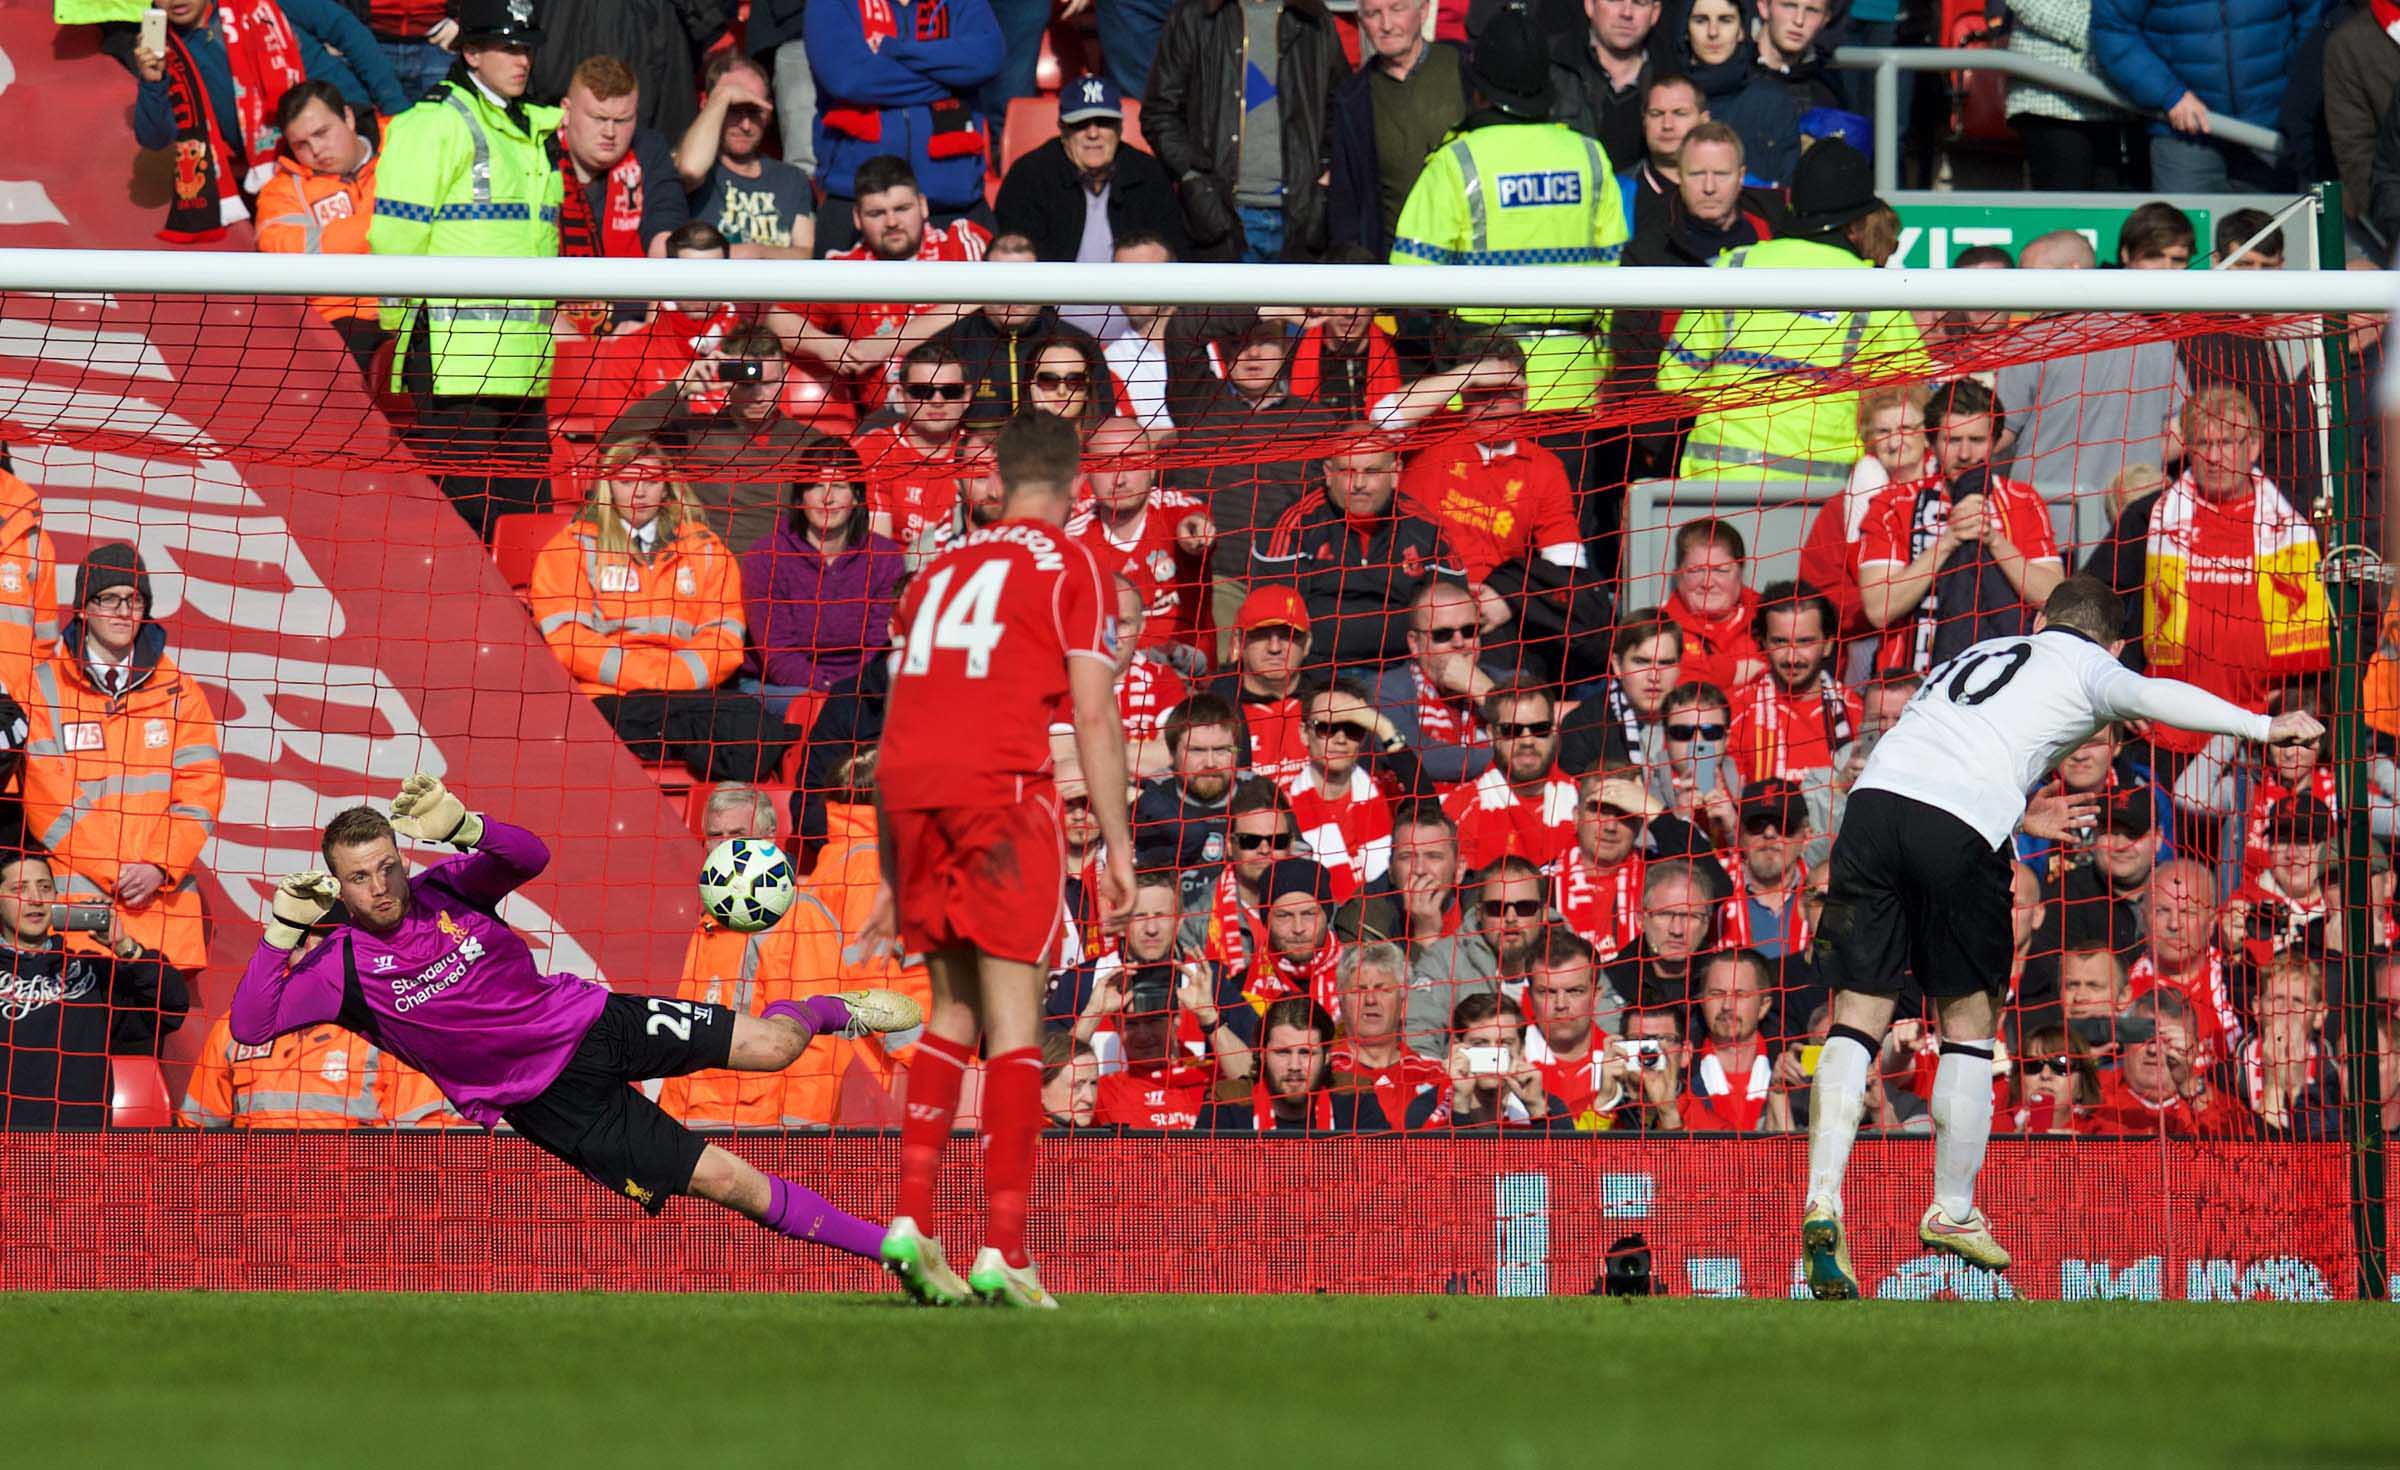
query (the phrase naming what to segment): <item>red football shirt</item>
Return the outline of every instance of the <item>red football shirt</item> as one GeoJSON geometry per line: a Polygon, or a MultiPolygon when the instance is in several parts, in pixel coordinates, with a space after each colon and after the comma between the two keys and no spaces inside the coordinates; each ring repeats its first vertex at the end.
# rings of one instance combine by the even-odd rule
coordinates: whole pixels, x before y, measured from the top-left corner
{"type": "Polygon", "coordinates": [[[1201,1110],[1207,1106],[1212,1076],[1208,1068],[1169,1063],[1133,1065],[1098,1080],[1094,1120],[1101,1124],[1146,1129],[1189,1129],[1196,1125],[1201,1110]]]}
{"type": "Polygon", "coordinates": [[[956,457],[948,451],[937,457],[924,455],[896,424],[862,433],[852,441],[868,477],[868,502],[871,512],[888,517],[892,528],[887,534],[902,547],[910,547],[935,526],[948,523],[959,494],[956,457]]]}
{"type": "Polygon", "coordinates": [[[912,580],[898,611],[903,644],[895,655],[878,781],[885,806],[905,810],[1012,805],[1051,782],[1050,727],[1069,713],[1068,659],[1085,656],[1113,666],[1113,600],[1089,551],[1043,521],[1013,518],[969,534],[912,580]]]}
{"type": "Polygon", "coordinates": [[[1140,647],[1155,648],[1178,642],[1198,645],[1197,608],[1205,571],[1200,559],[1186,555],[1177,543],[1176,527],[1188,515],[1206,510],[1201,501],[1179,490],[1153,489],[1144,514],[1130,539],[1121,539],[1109,530],[1092,501],[1078,505],[1067,524],[1067,534],[1085,543],[1108,573],[1121,572],[1133,583],[1144,603],[1145,617],[1140,647]]]}
{"type": "MultiPolygon", "coordinates": [[[[1906,481],[1886,486],[1870,504],[1862,523],[1857,562],[1863,582],[1865,568],[1880,563],[1909,564],[1918,495],[1925,487],[1924,481],[1906,481]]],[[[1986,514],[2029,561],[2060,559],[2049,511],[2039,492],[2021,482],[1993,477],[1985,498],[1986,514]]],[[[1915,667],[1916,614],[1903,615],[1883,630],[1876,658],[1877,668],[1915,667]]],[[[1945,522],[1950,503],[1947,489],[1942,492],[1941,515],[1945,522]]]]}
{"type": "Polygon", "coordinates": [[[1563,466],[1553,453],[1528,439],[1495,447],[1461,439],[1427,449],[1408,463],[1398,491],[1406,507],[1440,527],[1463,563],[1469,581],[1483,581],[1500,563],[1526,558],[1548,546],[1581,544],[1580,523],[1563,466]]]}

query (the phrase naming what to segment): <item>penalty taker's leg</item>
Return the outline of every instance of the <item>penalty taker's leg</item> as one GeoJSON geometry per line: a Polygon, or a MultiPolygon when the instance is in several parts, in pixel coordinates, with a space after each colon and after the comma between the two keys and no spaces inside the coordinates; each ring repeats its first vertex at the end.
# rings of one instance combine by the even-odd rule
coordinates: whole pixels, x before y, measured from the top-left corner
{"type": "Polygon", "coordinates": [[[1809,1182],[1803,1228],[1803,1252],[1810,1291],[1820,1299],[1853,1299],[1859,1294],[1842,1224],[1842,1183],[1863,1110],[1869,1073],[1895,1008],[1895,998],[1838,990],[1833,998],[1829,1033],[1814,1077],[1810,1108],[1809,1182]]]}
{"type": "Polygon", "coordinates": [[[1992,992],[1978,992],[1939,1001],[1942,1042],[1930,1107],[1935,1133],[1935,1201],[1920,1223],[1920,1241],[1988,1270],[2005,1270],[2010,1256],[1992,1237],[1987,1220],[1974,1205],[1974,1187],[1986,1154],[1993,1110],[1993,1062],[1996,1052],[1996,1003],[1992,992]]]}
{"type": "Polygon", "coordinates": [[[934,1192],[967,1069],[971,1063],[983,1020],[976,951],[954,946],[927,955],[933,1007],[910,1070],[901,1138],[900,1180],[897,1212],[882,1245],[882,1258],[911,1296],[927,1305],[953,1305],[970,1300],[968,1285],[947,1264],[939,1234],[934,1192]]]}
{"type": "MultiPolygon", "coordinates": [[[[983,1016],[988,1049],[983,1115],[988,1222],[984,1254],[996,1251],[1010,1273],[1029,1273],[1015,1287],[1033,1282],[1024,1241],[1038,1137],[1042,1127],[1040,1030],[1044,974],[1038,967],[985,955],[980,964],[983,1016]]],[[[979,1256],[972,1282],[982,1291],[985,1261],[979,1256]]]]}

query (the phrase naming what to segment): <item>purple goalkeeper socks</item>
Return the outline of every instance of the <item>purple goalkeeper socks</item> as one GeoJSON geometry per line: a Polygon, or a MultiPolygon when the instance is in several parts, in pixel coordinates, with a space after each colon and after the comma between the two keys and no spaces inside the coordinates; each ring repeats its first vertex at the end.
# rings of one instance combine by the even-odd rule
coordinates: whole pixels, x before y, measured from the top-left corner
{"type": "Polygon", "coordinates": [[[885,1230],[877,1225],[844,1212],[809,1187],[770,1175],[770,1201],[762,1225],[790,1238],[816,1243],[869,1259],[878,1258],[885,1230]]]}
{"type": "Polygon", "coordinates": [[[761,1017],[783,1016],[799,1024],[811,1037],[838,1033],[850,1023],[851,1018],[848,1006],[835,995],[821,994],[798,1001],[776,1001],[762,1008],[761,1017]]]}

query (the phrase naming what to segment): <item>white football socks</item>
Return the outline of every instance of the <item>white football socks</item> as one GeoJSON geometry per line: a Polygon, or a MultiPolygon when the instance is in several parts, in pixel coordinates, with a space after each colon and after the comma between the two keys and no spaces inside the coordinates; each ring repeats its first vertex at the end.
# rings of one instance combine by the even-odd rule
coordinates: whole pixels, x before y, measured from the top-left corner
{"type": "Polygon", "coordinates": [[[1943,1043],[1929,1105],[1935,1132],[1935,1203],[1952,1222],[1965,1223],[1974,1216],[1973,1189],[1985,1157],[1993,1113],[1992,1040],[1943,1043]]]}
{"type": "Polygon", "coordinates": [[[1867,1078],[1873,1058],[1871,1049],[1859,1041],[1856,1033],[1837,1028],[1825,1043],[1816,1068],[1810,1102],[1808,1202],[1822,1202],[1840,1215],[1842,1180],[1862,1114],[1867,1078]]]}

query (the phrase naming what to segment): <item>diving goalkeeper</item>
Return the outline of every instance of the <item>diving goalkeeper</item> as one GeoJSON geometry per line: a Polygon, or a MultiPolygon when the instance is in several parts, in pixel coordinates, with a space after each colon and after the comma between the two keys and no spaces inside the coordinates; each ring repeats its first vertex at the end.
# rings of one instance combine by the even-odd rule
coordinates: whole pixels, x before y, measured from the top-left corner
{"type": "Polygon", "coordinates": [[[845,1213],[805,1185],[764,1173],[680,1125],[631,1084],[718,1067],[766,1073],[790,1066],[817,1035],[898,1031],[919,1023],[917,1004],[888,990],[851,991],[771,1004],[756,1018],[716,1005],[616,994],[590,979],[539,973],[527,946],[495,913],[507,895],[547,867],[547,846],[524,830],[468,811],[438,778],[420,772],[403,782],[388,820],[368,806],[345,809],[325,827],[320,847],[329,870],[290,874],[278,885],[260,946],[240,979],[228,1017],[233,1039],[251,1046],[314,1023],[337,1022],[430,1076],[462,1114],[488,1129],[504,1120],[525,1138],[657,1216],[672,1195],[689,1194],[727,1207],[785,1236],[876,1260],[885,1228],[845,1213]],[[462,851],[411,879],[395,837],[451,844],[462,851]],[[347,911],[324,944],[295,962],[292,953],[310,928],[327,919],[337,898],[347,911]]]}

